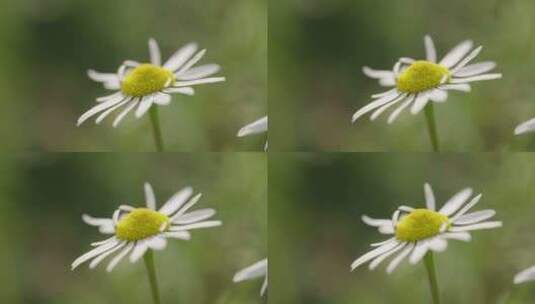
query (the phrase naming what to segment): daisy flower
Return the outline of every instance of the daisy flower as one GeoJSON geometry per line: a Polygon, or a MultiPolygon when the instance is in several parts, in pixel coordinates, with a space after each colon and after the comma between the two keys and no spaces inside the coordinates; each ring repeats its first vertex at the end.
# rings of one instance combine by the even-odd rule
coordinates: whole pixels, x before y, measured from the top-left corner
{"type": "Polygon", "coordinates": [[[424,38],[426,53],[426,59],[418,60],[405,57],[399,58],[391,70],[375,70],[368,67],[363,68],[364,74],[379,81],[380,85],[393,88],[383,93],[372,95],[373,101],[360,109],[353,116],[352,121],[354,122],[364,115],[373,111],[370,120],[374,120],[387,110],[397,105],[396,109],[392,111],[388,118],[388,124],[394,122],[401,112],[410,107],[411,114],[417,114],[430,102],[444,103],[448,96],[448,91],[470,92],[471,88],[470,83],[477,81],[497,79],[501,78],[503,74],[495,73],[486,73],[496,68],[496,63],[489,61],[472,64],[468,64],[482,51],[482,46],[473,49],[473,42],[469,40],[462,42],[454,48],[441,60],[437,62],[437,53],[432,39],[428,35],[424,38]]]}
{"type": "Polygon", "coordinates": [[[237,272],[233,278],[233,282],[239,282],[247,280],[255,279],[260,277],[264,277],[264,281],[262,285],[260,295],[263,296],[268,286],[268,262],[267,258],[253,264],[253,265],[247,267],[237,272]]]}
{"type": "Polygon", "coordinates": [[[149,39],[150,63],[143,63],[127,59],[118,69],[116,73],[102,73],[92,70],[88,70],[88,75],[92,80],[102,83],[105,88],[116,92],[110,95],[98,98],[95,106],[80,116],[77,122],[78,126],[91,117],[100,114],[96,119],[97,125],[113,112],[121,108],[123,109],[115,118],[112,126],[117,127],[126,115],[135,108],[135,117],[140,118],[154,105],[164,106],[170,104],[172,94],[194,95],[193,85],[213,83],[225,81],[225,77],[208,77],[220,71],[220,66],[216,64],[209,64],[193,67],[206,53],[205,48],[197,53],[197,44],[190,43],[179,49],[162,65],[161,52],[155,39],[149,39]]]}
{"type": "Polygon", "coordinates": [[[191,187],[186,187],[175,194],[160,208],[156,210],[156,199],[151,185],[146,183],[144,188],[145,194],[146,207],[134,207],[127,205],[121,205],[113,214],[112,218],[95,218],[84,214],[81,219],[89,225],[98,227],[100,233],[112,236],[102,241],[92,243],[93,249],[76,259],[71,266],[73,270],[83,263],[90,261],[89,268],[93,269],[107,257],[113,254],[117,253],[109,263],[106,269],[109,273],[124,258],[128,255],[130,262],[135,263],[149,250],[163,250],[167,244],[167,239],[174,239],[189,240],[191,236],[189,231],[195,229],[221,226],[221,221],[207,220],[216,213],[214,209],[201,209],[193,211],[188,211],[201,199],[201,193],[191,197],[193,192],[191,187]]]}
{"type": "Polygon", "coordinates": [[[424,189],[426,204],[426,208],[415,208],[404,206],[398,208],[390,219],[374,219],[363,215],[362,220],[367,224],[377,228],[381,234],[391,235],[390,239],[370,245],[375,248],[355,260],[351,265],[351,271],[364,264],[371,261],[368,267],[372,270],[389,257],[393,257],[386,269],[389,274],[407,257],[411,264],[417,264],[428,252],[442,252],[447,248],[448,240],[471,241],[470,231],[495,228],[503,226],[500,221],[486,221],[495,215],[495,211],[490,209],[468,213],[467,212],[478,203],[482,195],[477,195],[467,203],[468,199],[472,196],[472,190],[468,188],[459,192],[449,199],[438,211],[435,207],[435,198],[431,186],[426,183],[424,189]]]}
{"type": "Polygon", "coordinates": [[[535,280],[535,266],[533,266],[531,267],[526,269],[517,274],[514,279],[514,283],[517,284],[525,283],[526,282],[535,280]]]}
{"type": "MultiPolygon", "coordinates": [[[[265,116],[241,128],[238,132],[237,136],[240,137],[267,132],[268,128],[268,118],[269,117],[265,116]]],[[[266,142],[264,149],[267,150],[268,147],[268,143],[266,142]]]]}
{"type": "Polygon", "coordinates": [[[535,118],[533,118],[529,120],[520,124],[516,127],[514,132],[515,134],[516,135],[520,135],[526,133],[535,132],[535,118]]]}

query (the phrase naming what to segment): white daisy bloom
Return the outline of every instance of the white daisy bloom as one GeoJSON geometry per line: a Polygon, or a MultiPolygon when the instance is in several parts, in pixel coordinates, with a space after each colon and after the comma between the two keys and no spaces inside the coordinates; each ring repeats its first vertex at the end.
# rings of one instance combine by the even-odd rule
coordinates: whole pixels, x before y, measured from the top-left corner
{"type": "Polygon", "coordinates": [[[469,92],[471,89],[470,82],[497,79],[502,78],[502,73],[486,73],[496,68],[496,63],[491,61],[469,64],[482,50],[482,46],[473,49],[473,42],[469,40],[462,42],[450,51],[442,60],[438,61],[435,47],[431,38],[428,34],[424,39],[426,52],[426,59],[420,60],[404,57],[400,58],[391,70],[375,70],[368,67],[363,68],[364,74],[371,78],[377,79],[380,85],[393,88],[383,93],[372,95],[373,101],[360,109],[353,116],[352,121],[354,122],[367,113],[372,112],[370,119],[374,120],[387,110],[397,105],[396,109],[391,112],[388,119],[389,124],[394,122],[404,109],[410,108],[411,114],[417,114],[430,102],[442,103],[446,101],[450,90],[454,91],[469,92]]]}
{"type": "MultiPolygon", "coordinates": [[[[240,137],[267,132],[268,128],[268,118],[269,117],[265,116],[241,128],[238,132],[237,136],[240,137]]],[[[265,145],[265,150],[267,150],[268,146],[268,145],[267,141],[265,145]]]]}
{"type": "Polygon", "coordinates": [[[267,290],[268,284],[268,262],[267,258],[262,260],[252,265],[245,268],[236,273],[233,278],[233,282],[239,282],[247,280],[255,279],[260,277],[264,277],[264,281],[262,285],[260,295],[263,296],[267,290]]]}
{"type": "Polygon", "coordinates": [[[393,236],[382,242],[371,244],[374,249],[355,260],[351,265],[352,271],[363,264],[371,261],[369,267],[372,271],[383,261],[389,257],[393,257],[386,269],[387,273],[391,273],[406,257],[412,265],[422,260],[428,251],[443,252],[446,248],[449,240],[471,241],[470,231],[495,228],[503,226],[501,221],[486,221],[495,215],[495,211],[490,209],[468,213],[467,212],[478,203],[482,195],[480,194],[474,197],[467,203],[472,194],[472,190],[467,188],[459,192],[452,197],[437,211],[435,207],[435,198],[431,186],[426,183],[424,189],[426,204],[426,208],[415,208],[404,206],[398,208],[390,219],[374,219],[363,215],[362,220],[367,224],[377,228],[380,233],[393,236]]]}
{"type": "Polygon", "coordinates": [[[518,125],[515,129],[514,134],[516,135],[520,135],[526,133],[535,132],[535,118],[533,118],[529,120],[518,125]]]}
{"type": "Polygon", "coordinates": [[[78,126],[91,117],[100,114],[96,119],[97,125],[101,122],[110,114],[120,108],[124,108],[115,118],[112,126],[117,127],[124,117],[135,108],[135,117],[140,118],[154,105],[164,106],[171,103],[171,94],[177,93],[187,95],[195,95],[192,86],[202,84],[215,83],[225,81],[225,77],[208,77],[220,71],[220,66],[216,64],[209,64],[193,67],[196,63],[200,61],[206,52],[205,48],[197,53],[198,46],[194,43],[190,43],[179,49],[162,65],[160,49],[156,41],[152,37],[149,41],[150,63],[141,63],[136,61],[128,60],[121,65],[116,73],[102,73],[92,70],[88,70],[88,75],[92,80],[102,83],[105,88],[116,92],[108,96],[97,98],[98,104],[83,114],[77,121],[78,126]]]}
{"type": "Polygon", "coordinates": [[[535,266],[530,267],[522,271],[515,276],[514,281],[515,284],[519,284],[524,283],[530,281],[534,281],[535,279],[535,266]]]}
{"type": "Polygon", "coordinates": [[[156,210],[156,199],[152,187],[148,182],[144,184],[146,207],[140,207],[136,208],[128,205],[121,205],[113,214],[112,218],[95,218],[85,214],[81,217],[87,224],[98,227],[99,231],[104,234],[114,235],[109,238],[92,244],[95,248],[76,259],[71,266],[73,270],[83,263],[91,260],[89,268],[93,269],[107,257],[113,253],[117,253],[106,268],[109,273],[120,261],[128,255],[130,262],[134,263],[142,257],[147,250],[162,250],[166,247],[168,238],[174,239],[189,240],[191,236],[189,230],[213,227],[222,225],[221,221],[207,220],[217,212],[213,209],[201,209],[188,212],[201,198],[201,193],[192,197],[193,191],[191,187],[186,187],[175,194],[160,208],[156,210]]]}

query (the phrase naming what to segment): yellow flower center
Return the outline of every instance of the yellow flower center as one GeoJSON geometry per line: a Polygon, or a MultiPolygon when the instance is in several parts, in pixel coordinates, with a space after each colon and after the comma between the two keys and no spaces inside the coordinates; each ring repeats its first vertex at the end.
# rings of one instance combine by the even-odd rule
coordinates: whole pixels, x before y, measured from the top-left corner
{"type": "Polygon", "coordinates": [[[438,234],[440,231],[441,226],[449,221],[448,217],[437,212],[426,209],[415,209],[407,215],[401,218],[396,227],[395,235],[398,240],[405,241],[416,241],[428,238],[438,234]]]}
{"type": "Polygon", "coordinates": [[[150,64],[141,64],[126,75],[121,84],[121,90],[125,95],[137,97],[150,95],[162,90],[168,85],[176,80],[175,75],[170,71],[162,67],[150,64]]]}
{"type": "Polygon", "coordinates": [[[450,71],[444,66],[427,61],[416,61],[412,64],[398,76],[397,83],[396,85],[398,90],[405,93],[419,93],[439,86],[444,76],[450,77],[450,71]]]}
{"type": "Polygon", "coordinates": [[[153,210],[146,208],[136,208],[121,219],[116,226],[116,237],[119,239],[129,241],[137,241],[160,233],[160,229],[164,224],[166,229],[170,219],[166,216],[153,210]]]}

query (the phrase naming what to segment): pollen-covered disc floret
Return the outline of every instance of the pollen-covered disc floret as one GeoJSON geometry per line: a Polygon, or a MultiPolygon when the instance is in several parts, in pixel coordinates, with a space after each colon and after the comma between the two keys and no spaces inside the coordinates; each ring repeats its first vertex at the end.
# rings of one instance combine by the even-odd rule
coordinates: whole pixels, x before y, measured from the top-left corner
{"type": "Polygon", "coordinates": [[[88,215],[83,215],[83,219],[87,224],[98,227],[101,233],[113,235],[109,238],[92,244],[95,248],[81,256],[72,263],[71,268],[74,269],[83,263],[91,260],[89,267],[94,268],[107,257],[114,253],[118,253],[108,263],[107,270],[111,271],[122,259],[128,255],[131,262],[135,262],[144,255],[147,250],[161,250],[166,247],[168,238],[187,240],[191,239],[190,230],[220,226],[222,222],[215,220],[207,220],[217,213],[212,209],[204,209],[189,211],[199,200],[202,195],[198,194],[192,197],[193,191],[189,186],[174,194],[161,208],[156,209],[156,200],[151,185],[146,182],[145,192],[146,207],[137,208],[127,205],[121,205],[113,214],[112,218],[95,218],[88,215]]]}
{"type": "Polygon", "coordinates": [[[398,60],[391,70],[375,70],[368,67],[363,68],[364,74],[379,81],[380,85],[393,88],[388,91],[372,95],[373,101],[360,109],[352,116],[353,123],[367,113],[373,112],[370,117],[373,121],[387,110],[397,106],[388,117],[388,123],[393,123],[404,110],[410,108],[411,114],[417,114],[430,102],[446,102],[449,90],[467,92],[471,90],[470,82],[498,79],[503,76],[498,73],[488,73],[496,67],[495,63],[491,61],[469,64],[482,50],[481,46],[472,50],[473,42],[469,40],[462,42],[450,51],[442,60],[438,61],[435,46],[429,35],[424,38],[426,53],[426,60],[417,60],[407,57],[403,57],[398,60]]]}
{"type": "Polygon", "coordinates": [[[470,199],[472,195],[472,190],[468,188],[459,192],[447,201],[441,209],[435,210],[435,198],[430,184],[425,184],[424,188],[426,203],[426,208],[416,208],[401,206],[394,212],[391,219],[374,219],[367,216],[362,217],[363,221],[367,224],[378,228],[379,232],[383,234],[391,235],[390,239],[370,245],[375,248],[354,261],[351,266],[352,270],[370,261],[369,268],[374,269],[382,262],[388,258],[393,257],[386,269],[389,274],[407,257],[411,264],[416,264],[423,258],[428,251],[443,252],[447,247],[447,240],[471,241],[471,237],[469,231],[501,227],[502,223],[498,221],[486,221],[495,215],[495,211],[490,209],[468,213],[468,211],[478,203],[482,195],[480,194],[470,199]]]}
{"type": "Polygon", "coordinates": [[[415,209],[400,219],[396,226],[395,235],[398,240],[405,241],[417,241],[432,237],[440,233],[442,225],[447,224],[449,220],[448,217],[440,213],[426,209],[415,209]]]}
{"type": "Polygon", "coordinates": [[[135,117],[140,118],[154,105],[168,105],[171,101],[171,95],[176,93],[187,95],[194,95],[193,86],[201,84],[215,83],[225,81],[225,77],[209,77],[219,72],[220,66],[216,64],[210,64],[195,66],[202,58],[207,50],[198,51],[197,44],[193,43],[188,44],[177,51],[162,65],[160,48],[154,39],[149,39],[150,63],[142,63],[130,60],[125,60],[115,73],[100,73],[93,70],[88,70],[88,75],[92,80],[102,83],[105,88],[116,92],[108,96],[97,98],[97,104],[78,119],[78,125],[98,114],[96,120],[97,125],[101,122],[111,113],[122,109],[113,122],[113,126],[117,127],[127,114],[135,108],[135,117]]]}

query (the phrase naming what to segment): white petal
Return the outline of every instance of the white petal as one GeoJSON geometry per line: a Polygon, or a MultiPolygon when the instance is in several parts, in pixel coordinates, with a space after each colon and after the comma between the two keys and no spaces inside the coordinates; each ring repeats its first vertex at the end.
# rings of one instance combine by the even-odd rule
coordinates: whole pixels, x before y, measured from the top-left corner
{"type": "Polygon", "coordinates": [[[467,242],[471,240],[471,235],[467,232],[444,232],[446,233],[442,233],[441,236],[443,238],[456,240],[463,241],[467,242]]]}
{"type": "Polygon", "coordinates": [[[113,258],[106,268],[107,272],[111,272],[116,266],[132,249],[134,245],[135,244],[131,242],[126,245],[126,246],[118,255],[113,258]]]}
{"type": "Polygon", "coordinates": [[[453,75],[456,77],[466,77],[473,76],[491,71],[493,69],[497,66],[495,62],[487,61],[489,62],[483,62],[466,66],[460,69],[455,73],[453,75]]]}
{"type": "Polygon", "coordinates": [[[138,118],[142,117],[150,108],[152,105],[154,100],[154,96],[152,95],[144,97],[143,97],[135,113],[135,116],[138,118]]]}
{"type": "Polygon", "coordinates": [[[191,238],[191,234],[187,231],[177,231],[175,232],[165,232],[164,235],[165,237],[172,238],[180,239],[185,240],[190,240],[191,238]]]}
{"type": "Polygon", "coordinates": [[[264,295],[268,287],[268,277],[266,273],[266,276],[262,285],[260,293],[261,296],[265,296],[264,295]]]}
{"type": "Polygon", "coordinates": [[[96,218],[86,214],[83,214],[82,216],[82,220],[87,224],[93,226],[99,226],[104,225],[113,224],[113,222],[111,219],[107,218],[96,218]]]}
{"type": "Polygon", "coordinates": [[[118,81],[118,77],[117,74],[113,73],[101,73],[94,70],[88,70],[87,73],[88,77],[94,81],[99,82],[105,82],[118,81]]]}
{"type": "Polygon", "coordinates": [[[392,221],[389,219],[376,219],[363,215],[361,218],[363,222],[370,226],[379,227],[379,226],[388,225],[392,226],[392,221]]]}
{"type": "Polygon", "coordinates": [[[451,68],[452,67],[458,62],[469,52],[473,45],[473,42],[469,40],[462,42],[455,47],[441,60],[439,64],[446,66],[447,68],[451,68]]]}
{"type": "Polygon", "coordinates": [[[457,232],[468,231],[477,230],[490,229],[497,228],[502,226],[502,222],[498,221],[494,221],[490,222],[484,222],[471,225],[461,226],[455,226],[451,227],[448,231],[453,232],[457,232]]]}
{"type": "Polygon", "coordinates": [[[172,222],[175,224],[188,224],[204,220],[209,218],[215,215],[216,211],[213,209],[201,209],[188,213],[184,214],[179,217],[172,222]]]}
{"type": "Polygon", "coordinates": [[[215,64],[206,64],[208,65],[204,65],[192,68],[180,74],[176,75],[177,79],[180,80],[193,80],[210,76],[219,72],[221,68],[219,65],[215,64]]]}
{"type": "Polygon", "coordinates": [[[237,136],[239,137],[266,132],[268,129],[268,118],[269,117],[265,116],[241,128],[238,132],[237,136]]]}
{"type": "Polygon", "coordinates": [[[406,243],[400,243],[399,245],[395,247],[391,250],[377,257],[369,264],[369,268],[370,270],[374,270],[379,264],[387,258],[400,250],[406,246],[406,243]]]}
{"type": "Polygon", "coordinates": [[[179,69],[196,51],[197,49],[197,44],[195,43],[189,43],[180,49],[171,56],[168,61],[164,64],[164,68],[169,69],[167,70],[175,71],[179,69]]]}
{"type": "Polygon", "coordinates": [[[145,253],[148,249],[148,247],[145,240],[141,240],[136,242],[134,249],[133,249],[129,259],[131,263],[134,263],[138,261],[145,253]]]}
{"type": "Polygon", "coordinates": [[[379,84],[382,86],[387,87],[391,87],[396,85],[396,81],[394,76],[390,77],[387,77],[379,79],[379,84]]]}
{"type": "Polygon", "coordinates": [[[431,186],[427,183],[424,184],[424,189],[426,204],[426,208],[430,210],[435,211],[436,209],[436,204],[434,194],[431,186]]]}
{"type": "Polygon", "coordinates": [[[437,56],[436,51],[432,38],[428,35],[426,35],[424,39],[425,46],[426,52],[426,57],[428,61],[435,62],[437,61],[437,56]]]}
{"type": "Polygon", "coordinates": [[[176,219],[183,215],[185,213],[193,206],[199,201],[202,196],[201,192],[193,197],[176,212],[176,214],[172,216],[170,221],[172,222],[176,219]]]}
{"type": "Polygon", "coordinates": [[[171,215],[173,213],[181,207],[188,199],[192,194],[193,190],[191,187],[185,187],[172,196],[159,210],[159,212],[167,216],[171,215]]]}
{"type": "Polygon", "coordinates": [[[441,252],[447,249],[447,242],[446,240],[441,238],[441,236],[437,236],[428,241],[428,245],[427,245],[429,249],[437,252],[441,252]]]}
{"type": "Polygon", "coordinates": [[[522,271],[516,275],[514,279],[514,283],[517,284],[523,283],[528,281],[532,281],[535,280],[535,266],[533,266],[529,268],[522,271]]]}
{"type": "Polygon", "coordinates": [[[192,224],[180,226],[173,226],[169,228],[169,231],[185,231],[194,229],[207,228],[215,227],[223,225],[221,221],[203,221],[205,222],[200,222],[192,224]]]}
{"type": "Polygon", "coordinates": [[[419,262],[424,257],[428,250],[429,249],[428,244],[429,240],[423,240],[417,242],[413,251],[409,259],[409,262],[414,265],[415,264],[419,262]]]}
{"type": "Polygon", "coordinates": [[[353,123],[359,118],[363,115],[383,105],[393,101],[394,100],[404,95],[396,91],[393,91],[393,92],[378,99],[373,101],[360,109],[353,115],[352,120],[353,123]]]}
{"type": "Polygon", "coordinates": [[[410,96],[395,110],[392,112],[388,119],[388,124],[392,124],[399,116],[402,112],[404,110],[412,103],[415,97],[414,96],[410,96]]]}
{"type": "Polygon", "coordinates": [[[467,64],[475,58],[481,52],[482,48],[482,46],[479,46],[479,47],[475,49],[458,64],[455,68],[451,70],[451,74],[455,75],[459,69],[463,68],[467,64]]]}
{"type": "Polygon", "coordinates": [[[385,111],[396,104],[403,100],[403,96],[399,98],[398,98],[393,101],[382,106],[374,111],[370,117],[370,120],[373,121],[378,117],[385,111]]]}
{"type": "Polygon", "coordinates": [[[189,87],[182,87],[180,88],[168,88],[163,90],[164,93],[169,93],[169,94],[173,93],[177,93],[191,96],[195,94],[195,92],[193,88],[189,87]]]}
{"type": "Polygon", "coordinates": [[[387,273],[392,273],[403,260],[410,254],[414,247],[414,244],[411,243],[407,245],[404,250],[391,261],[387,267],[387,273]]]}
{"type": "Polygon", "coordinates": [[[448,94],[447,92],[439,89],[433,89],[428,93],[429,99],[435,102],[443,102],[447,100],[448,94]]]}
{"type": "Polygon", "coordinates": [[[375,70],[365,66],[362,70],[365,75],[371,78],[377,79],[386,78],[394,78],[394,74],[392,71],[384,70],[375,70]]]}
{"type": "Polygon", "coordinates": [[[115,129],[131,110],[137,106],[138,102],[137,100],[132,100],[125,108],[115,119],[113,123],[113,126],[115,129]]]}
{"type": "Polygon", "coordinates": [[[453,84],[463,83],[467,83],[471,82],[489,80],[500,79],[502,78],[502,74],[496,73],[494,74],[484,74],[476,76],[464,78],[455,78],[449,81],[453,84]]]}
{"type": "Polygon", "coordinates": [[[482,221],[487,220],[495,215],[496,215],[496,211],[490,209],[488,210],[483,210],[470,213],[463,215],[456,220],[454,224],[457,225],[465,225],[474,224],[482,221]]]}
{"type": "Polygon", "coordinates": [[[471,90],[471,86],[468,84],[446,84],[440,86],[440,89],[445,90],[454,90],[464,92],[470,92],[471,90]]]}
{"type": "Polygon", "coordinates": [[[467,204],[456,213],[454,217],[451,218],[451,220],[454,224],[458,218],[464,214],[478,203],[482,196],[482,194],[480,194],[475,197],[467,204]]]}
{"type": "Polygon", "coordinates": [[[151,38],[150,40],[149,38],[149,50],[151,63],[154,65],[161,66],[161,54],[160,49],[155,39],[151,38]]]}
{"type": "Polygon", "coordinates": [[[204,78],[195,80],[185,81],[178,81],[174,83],[175,88],[176,87],[184,87],[201,84],[205,84],[223,82],[227,79],[224,77],[212,77],[210,78],[204,78]]]}
{"type": "Polygon", "coordinates": [[[184,64],[176,74],[181,74],[185,72],[189,69],[195,64],[202,59],[206,52],[206,49],[204,49],[200,51],[192,58],[185,64],[184,64]]]}
{"type": "Polygon", "coordinates": [[[439,213],[449,216],[451,215],[461,207],[472,194],[472,189],[468,188],[467,188],[457,193],[445,203],[443,207],[439,210],[439,213]]]}
{"type": "Polygon", "coordinates": [[[372,99],[375,99],[383,97],[397,91],[397,89],[395,88],[392,89],[381,93],[379,93],[371,95],[372,99]]]}
{"type": "Polygon", "coordinates": [[[113,239],[113,240],[95,248],[76,259],[71,265],[71,270],[73,270],[81,264],[105,252],[106,252],[116,246],[119,242],[117,239],[113,239]]]}
{"type": "Polygon", "coordinates": [[[378,229],[378,231],[382,234],[394,234],[394,229],[391,223],[390,225],[380,226],[378,229]]]}
{"type": "Polygon", "coordinates": [[[390,242],[388,242],[381,246],[374,249],[363,255],[354,261],[351,265],[351,271],[355,270],[357,267],[375,258],[376,257],[381,255],[389,251],[398,245],[400,243],[394,238],[392,238],[390,242]]]}
{"type": "Polygon", "coordinates": [[[86,112],[78,119],[77,124],[79,127],[86,120],[100,112],[112,107],[121,102],[122,102],[124,97],[121,95],[110,99],[95,106],[86,112]]]}
{"type": "Polygon", "coordinates": [[[156,93],[153,102],[159,105],[165,106],[170,104],[172,99],[170,95],[161,93],[156,93]]]}
{"type": "Polygon", "coordinates": [[[264,276],[267,274],[267,270],[268,264],[267,259],[262,259],[264,260],[259,261],[254,264],[243,269],[236,273],[233,278],[233,282],[241,282],[241,281],[253,279],[264,276]]]}
{"type": "Polygon", "coordinates": [[[119,91],[119,92],[114,93],[110,95],[100,97],[96,98],[96,101],[99,102],[104,102],[113,99],[121,99],[125,96],[122,95],[122,92],[119,91]]]}
{"type": "Polygon", "coordinates": [[[145,240],[145,245],[154,250],[164,250],[167,244],[167,240],[163,237],[158,235],[145,240]]]}
{"type": "Polygon", "coordinates": [[[529,120],[518,125],[515,129],[514,134],[517,135],[518,135],[535,131],[535,118],[533,118],[529,120]]]}
{"type": "Polygon", "coordinates": [[[120,107],[121,107],[130,101],[128,100],[130,99],[125,99],[125,100],[108,109],[100,114],[96,120],[96,124],[100,124],[107,116],[120,107]]]}
{"type": "Polygon", "coordinates": [[[427,92],[423,92],[418,94],[412,107],[411,108],[411,112],[413,115],[417,114],[423,109],[424,109],[427,104],[429,100],[429,95],[427,92]]]}
{"type": "Polygon", "coordinates": [[[91,269],[95,268],[99,264],[108,256],[114,252],[124,247],[127,243],[126,241],[122,241],[122,242],[118,244],[118,245],[106,252],[93,259],[89,265],[90,270],[91,269]]]}
{"type": "Polygon", "coordinates": [[[152,210],[156,210],[156,200],[152,186],[151,187],[150,183],[146,182],[144,185],[145,199],[147,208],[151,209],[152,210]]]}

